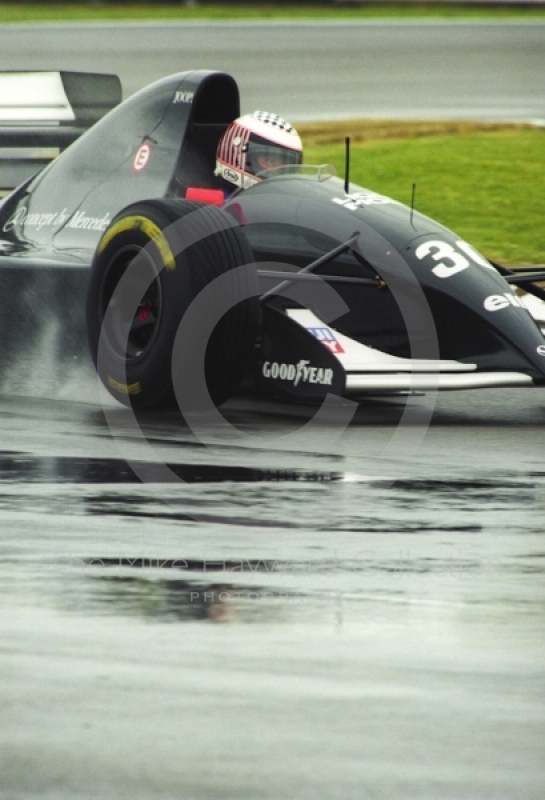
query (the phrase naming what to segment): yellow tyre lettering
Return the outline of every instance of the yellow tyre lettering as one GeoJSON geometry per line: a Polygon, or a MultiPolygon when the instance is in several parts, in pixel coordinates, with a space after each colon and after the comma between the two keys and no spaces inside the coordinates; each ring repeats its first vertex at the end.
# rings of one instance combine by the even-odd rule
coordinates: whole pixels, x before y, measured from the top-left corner
{"type": "Polygon", "coordinates": [[[147,218],[142,216],[127,216],[114,223],[105,233],[98,245],[98,252],[102,253],[115,236],[121,233],[132,230],[140,230],[155,244],[163,260],[164,265],[167,270],[174,270],[176,265],[174,256],[166,239],[161,229],[154,223],[147,218]]]}
{"type": "Polygon", "coordinates": [[[142,391],[140,382],[130,384],[126,384],[119,382],[110,376],[108,376],[107,380],[110,387],[116,391],[120,393],[130,395],[134,395],[138,394],[142,391]]]}

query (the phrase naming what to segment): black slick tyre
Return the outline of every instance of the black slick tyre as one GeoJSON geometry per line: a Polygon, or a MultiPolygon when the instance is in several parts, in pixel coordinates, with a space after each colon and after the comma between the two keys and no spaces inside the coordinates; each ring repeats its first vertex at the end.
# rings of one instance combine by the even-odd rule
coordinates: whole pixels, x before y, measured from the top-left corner
{"type": "Polygon", "coordinates": [[[183,381],[192,381],[191,353],[205,347],[204,370],[207,390],[214,404],[219,406],[236,391],[252,357],[257,326],[256,278],[251,250],[242,232],[231,217],[220,208],[183,200],[155,199],[130,205],[117,215],[101,238],[93,260],[87,298],[87,324],[90,352],[101,381],[116,399],[137,409],[159,409],[176,405],[173,378],[173,349],[180,324],[187,310],[205,288],[208,306],[225,307],[226,290],[229,297],[228,309],[218,320],[211,333],[193,312],[189,335],[182,342],[183,381]]]}

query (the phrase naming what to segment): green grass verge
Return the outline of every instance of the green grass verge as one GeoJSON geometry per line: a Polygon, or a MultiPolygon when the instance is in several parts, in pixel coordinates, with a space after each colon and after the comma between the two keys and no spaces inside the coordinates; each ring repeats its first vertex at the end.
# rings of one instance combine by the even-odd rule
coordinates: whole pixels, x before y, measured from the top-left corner
{"type": "Polygon", "coordinates": [[[421,123],[368,123],[361,122],[298,126],[305,145],[305,162],[310,163],[333,163],[342,176],[344,168],[344,135],[355,137],[351,149],[351,181],[410,205],[412,184],[416,184],[415,208],[450,228],[487,256],[506,264],[545,264],[545,130],[528,126],[492,126],[421,123]],[[396,138],[405,127],[414,138],[396,138]],[[339,144],[326,143],[328,138],[335,139],[339,144]]]}
{"type": "Polygon", "coordinates": [[[296,124],[304,142],[305,160],[309,164],[332,163],[342,176],[344,169],[344,136],[351,136],[351,182],[410,205],[412,185],[416,184],[416,209],[450,228],[488,257],[507,265],[545,264],[545,129],[522,124],[516,125],[473,123],[357,120],[341,122],[296,124]]]}
{"type": "Polygon", "coordinates": [[[430,5],[416,2],[409,4],[370,4],[338,6],[305,4],[298,6],[272,3],[223,5],[213,3],[186,5],[182,2],[170,4],[152,3],[103,3],[90,1],[74,3],[28,3],[22,2],[0,3],[0,23],[14,22],[130,20],[171,19],[182,20],[293,19],[332,19],[413,18],[520,18],[545,17],[545,8],[487,8],[463,7],[445,4],[430,5]]]}

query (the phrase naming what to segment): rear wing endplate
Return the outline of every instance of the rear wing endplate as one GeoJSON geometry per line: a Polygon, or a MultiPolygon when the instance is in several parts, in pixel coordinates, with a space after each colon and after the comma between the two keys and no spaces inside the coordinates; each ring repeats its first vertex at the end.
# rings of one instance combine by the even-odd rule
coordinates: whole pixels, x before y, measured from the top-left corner
{"type": "Polygon", "coordinates": [[[121,102],[122,94],[120,79],[114,75],[58,71],[54,72],[13,72],[0,72],[0,190],[13,188],[38,171],[109,111],[121,102]]]}

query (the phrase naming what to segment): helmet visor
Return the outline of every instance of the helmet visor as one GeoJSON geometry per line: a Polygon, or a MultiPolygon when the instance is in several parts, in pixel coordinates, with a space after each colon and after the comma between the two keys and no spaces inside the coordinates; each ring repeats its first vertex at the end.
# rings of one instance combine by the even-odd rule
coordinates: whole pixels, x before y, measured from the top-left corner
{"type": "Polygon", "coordinates": [[[261,143],[257,143],[250,140],[247,145],[246,162],[246,171],[252,174],[257,175],[265,171],[288,165],[296,165],[301,163],[302,159],[302,155],[301,151],[292,149],[269,143],[265,144],[261,143]]]}

